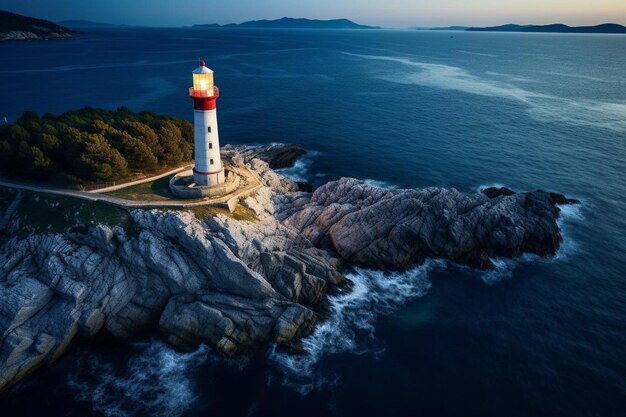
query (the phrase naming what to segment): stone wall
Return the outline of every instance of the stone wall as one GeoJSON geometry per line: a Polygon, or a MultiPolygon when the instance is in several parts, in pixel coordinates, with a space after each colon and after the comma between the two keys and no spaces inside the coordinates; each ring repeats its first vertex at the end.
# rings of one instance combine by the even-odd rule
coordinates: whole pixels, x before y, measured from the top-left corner
{"type": "Polygon", "coordinates": [[[169,186],[172,193],[179,197],[188,199],[205,198],[216,198],[224,196],[237,190],[241,183],[241,178],[237,175],[229,173],[227,180],[222,184],[211,186],[194,186],[190,187],[179,183],[187,176],[185,172],[175,175],[169,182],[169,186]]]}

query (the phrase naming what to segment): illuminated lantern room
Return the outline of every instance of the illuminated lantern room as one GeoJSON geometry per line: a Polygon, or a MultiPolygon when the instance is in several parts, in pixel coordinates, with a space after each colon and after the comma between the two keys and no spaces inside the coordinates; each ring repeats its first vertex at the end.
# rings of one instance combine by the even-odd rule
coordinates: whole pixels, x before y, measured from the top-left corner
{"type": "Polygon", "coordinates": [[[193,97],[211,97],[215,95],[215,88],[214,84],[213,71],[205,66],[205,62],[201,60],[200,66],[193,71],[193,86],[190,90],[190,95],[193,97]]]}

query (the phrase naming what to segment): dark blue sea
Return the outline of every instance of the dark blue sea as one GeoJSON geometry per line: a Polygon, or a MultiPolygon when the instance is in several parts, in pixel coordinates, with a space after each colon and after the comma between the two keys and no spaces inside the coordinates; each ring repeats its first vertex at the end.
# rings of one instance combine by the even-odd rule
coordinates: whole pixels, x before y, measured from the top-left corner
{"type": "Polygon", "coordinates": [[[0,118],[12,121],[24,110],[56,113],[87,106],[148,110],[191,120],[193,113],[187,90],[199,57],[213,69],[220,89],[218,112],[222,144],[293,142],[309,150],[307,157],[285,173],[317,184],[349,175],[386,187],[446,186],[469,192],[497,183],[519,191],[543,188],[581,200],[583,205],[564,208],[561,224],[565,244],[553,259],[498,260],[497,271],[483,272],[435,261],[399,275],[357,269],[351,276],[353,291],[331,296],[332,315],[303,343],[309,354],[295,357],[269,346],[239,360],[222,360],[205,347],[193,353],[175,353],[158,340],[126,344],[105,340],[78,343],[61,360],[0,395],[1,416],[327,416],[625,416],[626,407],[626,35],[509,34],[408,31],[340,31],[168,29],[88,30],[71,40],[0,44],[0,118]]]}

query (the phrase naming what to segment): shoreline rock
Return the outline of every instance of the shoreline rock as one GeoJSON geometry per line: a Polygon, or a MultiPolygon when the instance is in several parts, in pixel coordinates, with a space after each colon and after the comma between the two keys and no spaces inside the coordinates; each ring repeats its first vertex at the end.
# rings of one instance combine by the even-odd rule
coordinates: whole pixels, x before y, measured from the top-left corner
{"type": "Polygon", "coordinates": [[[344,282],[342,271],[351,264],[389,270],[403,270],[433,257],[481,268],[492,268],[491,256],[512,257],[528,252],[544,256],[555,254],[562,240],[557,221],[560,196],[540,191],[503,195],[465,194],[453,189],[433,188],[400,190],[382,189],[352,178],[345,178],[325,184],[311,192],[303,192],[297,183],[274,172],[270,167],[282,166],[304,152],[291,145],[273,145],[257,148],[227,147],[223,150],[257,171],[265,186],[241,203],[254,212],[259,221],[247,222],[220,215],[201,221],[188,211],[132,210],[135,232],[130,233],[117,226],[97,225],[84,232],[36,234],[18,237],[19,221],[12,212],[0,213],[5,234],[0,236],[0,389],[16,382],[38,366],[56,360],[77,336],[90,338],[104,330],[119,338],[135,338],[156,325],[169,345],[190,350],[204,342],[225,355],[233,355],[269,341],[293,348],[301,337],[309,333],[319,318],[315,310],[329,289],[344,282]]]}
{"type": "MultiPolygon", "coordinates": [[[[481,193],[485,194],[488,198],[492,199],[501,196],[510,196],[516,194],[516,192],[506,187],[486,187],[488,188],[480,189],[481,193]]],[[[554,204],[563,205],[581,204],[580,200],[568,198],[562,194],[552,192],[548,192],[550,198],[554,204]]],[[[537,191],[543,192],[541,189],[537,191]]]]}

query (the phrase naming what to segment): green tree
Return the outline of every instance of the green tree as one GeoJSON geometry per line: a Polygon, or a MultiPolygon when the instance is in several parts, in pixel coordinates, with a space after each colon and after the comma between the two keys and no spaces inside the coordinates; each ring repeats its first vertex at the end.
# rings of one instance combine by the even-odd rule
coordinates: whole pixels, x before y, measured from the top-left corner
{"type": "Polygon", "coordinates": [[[158,166],[158,161],[148,146],[141,141],[131,136],[127,132],[122,132],[122,153],[127,161],[130,168],[133,169],[145,171],[153,170],[158,166]]]}
{"type": "Polygon", "coordinates": [[[13,124],[9,126],[7,134],[7,141],[16,147],[22,142],[27,144],[31,143],[31,136],[29,132],[23,127],[17,124],[13,124]]]}
{"type": "Polygon", "coordinates": [[[182,137],[187,143],[194,144],[194,129],[193,124],[186,120],[179,119],[174,121],[176,125],[177,125],[181,132],[182,137]]]}
{"type": "Polygon", "coordinates": [[[156,168],[158,162],[151,150],[147,145],[126,132],[121,131],[106,123],[100,120],[96,120],[93,125],[94,131],[104,136],[107,141],[124,156],[131,170],[152,170],[156,168]]]}
{"type": "Polygon", "coordinates": [[[34,178],[41,179],[45,178],[51,174],[53,170],[54,166],[50,158],[45,155],[42,150],[35,146],[31,146],[28,150],[26,154],[26,159],[29,161],[24,166],[29,176],[34,178]]]}
{"type": "Polygon", "coordinates": [[[44,150],[48,155],[52,155],[56,153],[60,148],[60,142],[59,138],[55,135],[48,134],[44,132],[41,136],[40,145],[42,150],[44,150]]]}
{"type": "Polygon", "coordinates": [[[155,156],[160,160],[163,158],[163,149],[160,144],[156,133],[151,127],[143,123],[134,121],[124,121],[124,130],[134,137],[146,144],[155,156]]]}
{"type": "Polygon", "coordinates": [[[9,142],[5,140],[0,140],[0,173],[12,173],[14,166],[14,161],[15,159],[13,153],[13,149],[9,142]]]}
{"type": "Polygon", "coordinates": [[[84,152],[85,148],[80,131],[74,127],[62,126],[59,130],[59,138],[63,152],[60,152],[58,159],[58,163],[59,167],[67,172],[80,177],[80,173],[82,166],[80,158],[84,152]]]}
{"type": "Polygon", "coordinates": [[[128,175],[129,169],[147,171],[163,166],[177,165],[193,158],[193,126],[190,122],[148,112],[135,113],[123,107],[113,111],[87,107],[57,115],[47,113],[41,118],[31,111],[24,112],[12,125],[0,125],[0,172],[43,180],[96,181],[116,181],[128,175]]]}
{"type": "Polygon", "coordinates": [[[162,148],[163,148],[163,162],[170,166],[178,165],[183,159],[185,155],[181,148],[183,140],[180,130],[175,124],[169,121],[166,121],[159,130],[157,135],[162,148]]]}
{"type": "Polygon", "coordinates": [[[128,175],[128,167],[127,163],[120,153],[110,145],[102,135],[90,133],[84,133],[82,137],[84,148],[84,152],[80,158],[81,170],[84,178],[101,182],[116,181],[128,175]]]}

